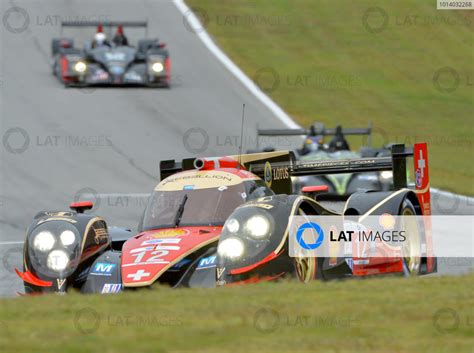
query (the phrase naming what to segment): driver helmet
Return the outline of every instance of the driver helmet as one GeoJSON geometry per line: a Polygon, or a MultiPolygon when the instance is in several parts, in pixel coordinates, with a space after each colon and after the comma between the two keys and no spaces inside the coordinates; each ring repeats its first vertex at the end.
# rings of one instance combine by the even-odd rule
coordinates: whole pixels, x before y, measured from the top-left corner
{"type": "Polygon", "coordinates": [[[302,147],[303,154],[307,154],[313,152],[326,149],[325,148],[323,135],[317,135],[315,136],[307,136],[303,144],[303,149],[302,147]]]}
{"type": "Polygon", "coordinates": [[[105,45],[106,39],[106,34],[102,32],[101,32],[94,34],[94,45],[97,46],[105,45]]]}

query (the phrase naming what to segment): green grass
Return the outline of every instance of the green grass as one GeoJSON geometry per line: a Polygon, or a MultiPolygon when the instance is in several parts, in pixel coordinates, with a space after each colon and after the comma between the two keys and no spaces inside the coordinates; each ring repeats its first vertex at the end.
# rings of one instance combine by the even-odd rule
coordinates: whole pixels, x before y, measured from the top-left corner
{"type": "Polygon", "coordinates": [[[442,352],[451,353],[472,352],[474,332],[472,286],[474,279],[473,274],[457,277],[405,278],[392,278],[304,284],[291,282],[208,289],[186,289],[176,290],[160,287],[112,296],[82,295],[27,297],[0,301],[0,347],[2,352],[173,352],[317,352],[411,352],[442,352]]]}
{"type": "MultiPolygon", "coordinates": [[[[345,126],[364,126],[371,120],[375,128],[375,143],[425,141],[429,142],[432,185],[441,188],[474,196],[474,166],[472,162],[474,127],[474,49],[474,11],[437,11],[435,0],[385,1],[352,0],[330,1],[299,0],[249,1],[186,0],[189,6],[196,7],[207,29],[221,47],[234,61],[245,72],[299,123],[306,126],[315,121],[320,121],[331,127],[339,123],[345,126]],[[435,72],[444,67],[453,68],[459,77],[458,87],[452,92],[440,92],[434,83],[435,72]],[[364,15],[371,7],[381,7],[387,17],[387,26],[379,33],[371,33],[383,25],[383,13],[371,11],[364,23],[364,15]],[[272,73],[264,68],[271,68],[272,73]]],[[[455,83],[452,74],[441,71],[438,82],[441,89],[454,87],[455,83]]],[[[354,145],[362,143],[359,138],[354,145]]]]}

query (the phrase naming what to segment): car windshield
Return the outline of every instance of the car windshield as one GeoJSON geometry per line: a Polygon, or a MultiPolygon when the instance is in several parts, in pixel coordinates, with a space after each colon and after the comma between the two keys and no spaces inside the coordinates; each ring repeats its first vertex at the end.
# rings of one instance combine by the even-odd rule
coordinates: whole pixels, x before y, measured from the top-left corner
{"type": "Polygon", "coordinates": [[[238,184],[213,188],[173,190],[155,190],[151,196],[144,215],[143,224],[143,230],[180,226],[208,226],[223,225],[226,220],[233,211],[240,205],[252,199],[274,194],[271,190],[265,187],[263,181],[259,180],[249,180],[238,184]]]}

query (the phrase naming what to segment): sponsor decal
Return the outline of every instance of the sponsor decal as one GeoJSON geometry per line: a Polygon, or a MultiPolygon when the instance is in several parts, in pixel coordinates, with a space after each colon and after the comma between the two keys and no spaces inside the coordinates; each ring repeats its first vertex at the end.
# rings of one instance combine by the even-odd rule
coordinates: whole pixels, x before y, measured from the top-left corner
{"type": "Polygon", "coordinates": [[[270,162],[267,161],[265,164],[264,171],[264,180],[267,186],[270,188],[272,184],[272,168],[270,162]]]}
{"type": "Polygon", "coordinates": [[[102,70],[97,70],[92,76],[92,80],[94,81],[98,81],[107,80],[109,77],[108,73],[102,70]]]}
{"type": "Polygon", "coordinates": [[[127,58],[126,57],[125,53],[121,52],[106,52],[105,55],[106,60],[115,61],[123,61],[127,58]]]}
{"type": "Polygon", "coordinates": [[[242,205],[241,205],[237,208],[255,207],[263,208],[264,209],[269,210],[273,208],[274,206],[269,204],[261,203],[247,203],[242,205]]]}
{"type": "Polygon", "coordinates": [[[219,280],[222,276],[223,272],[224,274],[225,268],[217,268],[217,279],[219,280]]]}
{"type": "MultiPolygon", "coordinates": [[[[156,247],[152,246],[145,246],[147,247],[136,248],[131,250],[130,253],[134,253],[146,251],[151,251],[156,247]]],[[[142,246],[145,245],[149,245],[151,241],[150,239],[150,241],[146,241],[141,244],[142,246]]],[[[156,240],[153,240],[154,243],[152,244],[157,244],[157,242],[155,243],[156,240]]]]}
{"type": "Polygon", "coordinates": [[[142,79],[140,75],[134,71],[129,71],[124,75],[124,79],[128,81],[142,82],[142,79]]]}
{"type": "Polygon", "coordinates": [[[107,239],[108,235],[107,230],[104,228],[94,228],[95,234],[94,240],[97,245],[101,243],[105,240],[107,239]]]}
{"type": "Polygon", "coordinates": [[[66,279],[59,279],[55,280],[57,281],[57,287],[59,291],[65,283],[66,281],[66,279]]]}
{"type": "Polygon", "coordinates": [[[265,164],[264,171],[264,180],[267,186],[271,187],[273,179],[277,181],[280,180],[288,179],[290,176],[288,167],[282,167],[272,168],[271,164],[267,161],[265,164]]]}
{"type": "Polygon", "coordinates": [[[417,187],[420,188],[422,187],[422,173],[420,168],[418,168],[415,172],[415,182],[417,187]]]}
{"type": "Polygon", "coordinates": [[[91,272],[92,275],[111,276],[116,266],[116,264],[106,263],[100,263],[100,262],[95,264],[92,271],[91,272]]]}
{"type": "Polygon", "coordinates": [[[188,230],[184,229],[165,229],[167,230],[156,231],[158,232],[152,234],[151,237],[156,239],[157,238],[167,238],[181,236],[188,235],[190,232],[188,230]]]}
{"type": "Polygon", "coordinates": [[[288,179],[289,177],[289,172],[288,168],[284,167],[279,167],[281,168],[273,168],[272,172],[273,176],[273,180],[279,180],[288,179]]]}
{"type": "Polygon", "coordinates": [[[216,266],[216,258],[218,258],[214,255],[209,257],[203,258],[199,261],[197,268],[197,270],[203,269],[212,268],[216,266]]]}
{"type": "Polygon", "coordinates": [[[183,190],[192,190],[194,189],[194,185],[185,185],[184,187],[183,185],[183,190]]]}
{"type": "Polygon", "coordinates": [[[105,283],[101,292],[103,294],[113,294],[121,292],[122,288],[122,284],[112,283],[105,283]]]}
{"type": "Polygon", "coordinates": [[[140,281],[143,277],[147,277],[151,275],[151,273],[147,272],[146,272],[142,269],[141,269],[136,272],[132,274],[130,274],[126,277],[132,279],[132,281],[140,281]]]}

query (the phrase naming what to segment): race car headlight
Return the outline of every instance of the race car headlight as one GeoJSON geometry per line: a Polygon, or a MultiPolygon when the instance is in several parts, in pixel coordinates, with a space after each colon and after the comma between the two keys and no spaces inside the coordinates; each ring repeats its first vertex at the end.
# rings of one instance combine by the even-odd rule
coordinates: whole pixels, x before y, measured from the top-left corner
{"type": "Polygon", "coordinates": [[[269,235],[270,225],[268,218],[262,215],[254,215],[247,220],[245,224],[245,229],[248,234],[257,239],[261,239],[269,235]]]}
{"type": "Polygon", "coordinates": [[[159,73],[163,71],[164,69],[164,67],[162,63],[160,62],[156,62],[151,65],[151,67],[152,71],[156,73],[159,73]]]}
{"type": "Polygon", "coordinates": [[[381,179],[384,180],[388,180],[393,178],[393,172],[391,171],[382,171],[380,174],[381,179]]]}
{"type": "Polygon", "coordinates": [[[64,271],[69,263],[69,258],[67,254],[62,250],[54,250],[48,255],[47,260],[47,267],[52,270],[55,271],[59,272],[64,271]]]}
{"type": "Polygon", "coordinates": [[[218,248],[218,254],[223,257],[225,257],[231,259],[235,259],[239,258],[243,255],[244,251],[244,246],[243,242],[239,239],[235,238],[228,238],[219,243],[218,248]]]}
{"type": "Polygon", "coordinates": [[[55,239],[52,233],[48,231],[41,231],[35,236],[33,241],[33,245],[35,249],[41,252],[45,252],[50,251],[53,247],[55,243],[55,239]]]}
{"type": "Polygon", "coordinates": [[[231,218],[226,222],[225,226],[230,233],[236,233],[239,231],[240,225],[240,224],[235,218],[231,218]]]}
{"type": "Polygon", "coordinates": [[[69,246],[73,244],[75,242],[76,238],[76,237],[73,231],[69,230],[65,230],[60,234],[60,238],[61,242],[64,246],[69,246]]]}
{"type": "Polygon", "coordinates": [[[86,71],[87,67],[87,66],[84,62],[80,61],[77,61],[74,66],[74,70],[80,73],[84,73],[86,71]]]}

